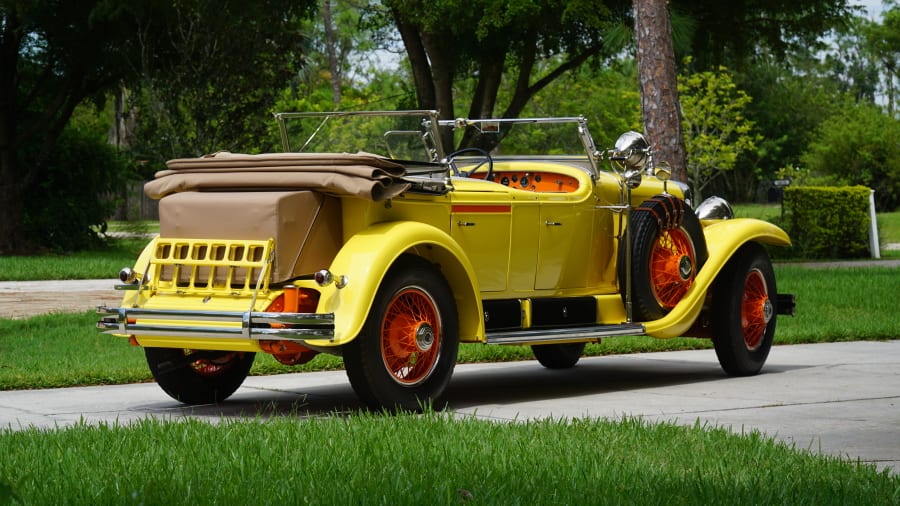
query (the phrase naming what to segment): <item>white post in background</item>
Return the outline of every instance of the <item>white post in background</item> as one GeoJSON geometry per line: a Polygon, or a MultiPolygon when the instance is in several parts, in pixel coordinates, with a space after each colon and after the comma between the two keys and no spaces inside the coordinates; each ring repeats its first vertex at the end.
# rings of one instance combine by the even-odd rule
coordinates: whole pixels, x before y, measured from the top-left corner
{"type": "Polygon", "coordinates": [[[880,259],[880,249],[876,217],[874,196],[875,190],[870,190],[870,195],[869,199],[870,207],[870,231],[869,235],[870,249],[873,258],[880,259]]]}

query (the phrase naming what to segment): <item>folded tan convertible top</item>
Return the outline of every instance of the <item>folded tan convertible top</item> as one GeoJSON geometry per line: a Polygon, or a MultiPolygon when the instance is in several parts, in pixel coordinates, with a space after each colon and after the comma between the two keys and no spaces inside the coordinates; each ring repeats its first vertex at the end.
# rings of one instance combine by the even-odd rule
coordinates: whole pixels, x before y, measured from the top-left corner
{"type": "Polygon", "coordinates": [[[387,158],[367,153],[350,154],[346,153],[271,153],[254,155],[220,152],[198,158],[176,159],[167,162],[168,169],[156,173],[154,180],[147,183],[143,189],[148,196],[157,200],[168,194],[190,191],[314,190],[333,195],[358,197],[376,201],[391,198],[408,189],[410,185],[402,180],[406,173],[405,167],[387,158]]]}

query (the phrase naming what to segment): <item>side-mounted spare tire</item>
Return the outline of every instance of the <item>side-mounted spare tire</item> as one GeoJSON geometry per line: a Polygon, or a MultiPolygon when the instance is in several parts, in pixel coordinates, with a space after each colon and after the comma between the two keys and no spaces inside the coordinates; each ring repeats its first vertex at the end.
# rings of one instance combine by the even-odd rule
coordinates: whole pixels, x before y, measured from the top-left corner
{"type": "MultiPolygon", "coordinates": [[[[659,195],[632,209],[631,224],[631,286],[632,316],[635,321],[649,321],[662,318],[681,300],[692,285],[696,275],[708,258],[708,251],[700,222],[693,210],[682,200],[672,195],[659,195]]],[[[626,297],[626,247],[619,247],[618,270],[620,290],[624,301],[626,297]]]]}

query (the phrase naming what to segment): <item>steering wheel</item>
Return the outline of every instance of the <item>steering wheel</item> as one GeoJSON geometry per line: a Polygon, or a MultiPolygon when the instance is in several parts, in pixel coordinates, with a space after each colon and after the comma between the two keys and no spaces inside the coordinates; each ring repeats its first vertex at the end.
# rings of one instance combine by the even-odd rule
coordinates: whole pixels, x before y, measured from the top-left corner
{"type": "Polygon", "coordinates": [[[485,180],[491,181],[493,170],[493,159],[487,151],[480,148],[472,147],[471,147],[458,150],[448,155],[449,163],[454,172],[464,177],[469,177],[474,173],[487,162],[488,168],[485,178],[485,180]],[[471,152],[477,153],[483,156],[484,160],[479,163],[470,171],[466,172],[458,170],[454,162],[454,158],[462,154],[471,152]]]}

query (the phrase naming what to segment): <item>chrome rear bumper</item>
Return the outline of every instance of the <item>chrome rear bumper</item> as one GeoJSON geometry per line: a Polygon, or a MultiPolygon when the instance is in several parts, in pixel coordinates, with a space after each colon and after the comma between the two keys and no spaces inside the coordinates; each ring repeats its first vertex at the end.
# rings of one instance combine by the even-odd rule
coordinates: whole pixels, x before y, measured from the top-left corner
{"type": "Polygon", "coordinates": [[[99,306],[96,312],[102,316],[96,327],[108,334],[145,336],[219,338],[302,341],[314,339],[334,339],[334,313],[291,313],[177,310],[149,309],[99,306]]]}

